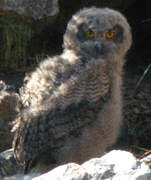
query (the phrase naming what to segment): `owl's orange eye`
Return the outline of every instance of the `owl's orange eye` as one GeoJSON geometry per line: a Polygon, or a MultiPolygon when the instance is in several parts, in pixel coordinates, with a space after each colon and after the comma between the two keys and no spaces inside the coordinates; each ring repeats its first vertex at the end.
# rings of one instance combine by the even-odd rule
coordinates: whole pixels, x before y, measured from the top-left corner
{"type": "Polygon", "coordinates": [[[111,39],[115,36],[115,32],[107,32],[105,35],[106,39],[111,39]]]}
{"type": "Polygon", "coordinates": [[[95,35],[94,32],[90,31],[87,32],[87,36],[89,39],[93,39],[95,35]]]}

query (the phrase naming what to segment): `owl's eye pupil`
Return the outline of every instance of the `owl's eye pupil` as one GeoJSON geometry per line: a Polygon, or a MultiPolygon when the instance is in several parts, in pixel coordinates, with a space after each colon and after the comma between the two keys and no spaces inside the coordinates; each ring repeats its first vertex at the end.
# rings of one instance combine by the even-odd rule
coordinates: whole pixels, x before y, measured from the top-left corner
{"type": "Polygon", "coordinates": [[[107,32],[105,35],[106,39],[111,39],[115,36],[115,32],[114,31],[112,32],[107,32]]]}
{"type": "Polygon", "coordinates": [[[87,36],[89,39],[93,39],[95,35],[94,36],[94,32],[90,31],[87,32],[87,36]]]}

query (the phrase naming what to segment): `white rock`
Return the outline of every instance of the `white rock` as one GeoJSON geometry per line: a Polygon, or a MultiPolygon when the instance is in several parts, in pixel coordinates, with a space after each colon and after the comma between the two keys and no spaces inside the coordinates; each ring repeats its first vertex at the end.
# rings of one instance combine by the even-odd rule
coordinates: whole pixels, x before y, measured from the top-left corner
{"type": "Polygon", "coordinates": [[[63,165],[56,168],[47,173],[35,178],[32,179],[34,180],[78,180],[86,178],[87,174],[81,166],[75,163],[68,163],[70,164],[63,165]]]}
{"type": "Polygon", "coordinates": [[[86,171],[90,173],[93,178],[91,179],[97,180],[100,178],[104,179],[121,180],[151,180],[150,168],[144,163],[137,160],[134,156],[134,155],[129,152],[118,150],[113,150],[105,155],[101,158],[98,158],[92,159],[84,163],[82,166],[86,171]]]}
{"type": "Polygon", "coordinates": [[[35,20],[39,20],[43,18],[48,17],[56,16],[59,12],[58,0],[36,0],[36,3],[35,0],[29,0],[31,1],[23,0],[5,0],[1,2],[0,3],[0,10],[7,11],[13,11],[21,15],[31,17],[35,19],[35,20]]]}
{"type": "Polygon", "coordinates": [[[40,175],[41,174],[32,174],[26,175],[22,174],[18,174],[13,176],[3,178],[2,180],[32,180],[32,178],[40,175]]]}
{"type": "Polygon", "coordinates": [[[131,153],[124,151],[117,150],[113,150],[102,157],[100,158],[95,158],[88,161],[82,164],[81,166],[75,163],[69,163],[58,167],[44,174],[37,177],[32,177],[31,175],[27,176],[21,176],[17,175],[5,180],[36,180],[151,180],[151,172],[149,166],[148,166],[143,162],[136,159],[131,153]]]}

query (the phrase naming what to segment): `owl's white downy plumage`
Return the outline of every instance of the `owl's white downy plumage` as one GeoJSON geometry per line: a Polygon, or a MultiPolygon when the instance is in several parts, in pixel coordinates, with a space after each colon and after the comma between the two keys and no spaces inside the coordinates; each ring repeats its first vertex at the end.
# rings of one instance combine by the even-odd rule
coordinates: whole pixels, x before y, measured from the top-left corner
{"type": "Polygon", "coordinates": [[[125,62],[124,58],[131,45],[132,40],[130,27],[125,17],[117,11],[106,8],[97,8],[93,7],[84,9],[75,14],[69,22],[64,36],[63,51],[61,55],[45,59],[30,76],[29,79],[20,90],[20,95],[23,106],[14,126],[15,134],[13,145],[15,158],[19,163],[25,167],[25,171],[28,172],[33,167],[41,168],[44,165],[50,166],[50,169],[58,165],[70,162],[74,162],[81,163],[93,157],[101,156],[104,152],[106,148],[114,143],[119,133],[120,126],[122,121],[122,101],[121,88],[123,65],[125,62]]]}

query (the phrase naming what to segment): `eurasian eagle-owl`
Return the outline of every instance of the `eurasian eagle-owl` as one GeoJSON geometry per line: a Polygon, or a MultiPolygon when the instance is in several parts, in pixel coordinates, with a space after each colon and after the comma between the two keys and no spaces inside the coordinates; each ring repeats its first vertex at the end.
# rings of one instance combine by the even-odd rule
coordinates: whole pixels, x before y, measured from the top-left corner
{"type": "Polygon", "coordinates": [[[21,89],[20,94],[22,101],[23,107],[17,119],[14,127],[15,135],[13,145],[15,158],[20,164],[24,166],[26,172],[32,167],[39,163],[44,164],[49,164],[51,168],[64,163],[71,162],[81,163],[93,157],[101,156],[107,147],[113,144],[117,138],[122,120],[122,97],[121,92],[122,72],[123,66],[125,62],[124,58],[131,45],[132,40],[130,27],[125,17],[120,13],[114,10],[107,8],[97,8],[93,7],[84,9],[75,14],[68,23],[66,32],[65,32],[63,45],[64,49],[62,54],[58,56],[48,58],[42,62],[30,76],[29,80],[24,85],[21,89]]]}

